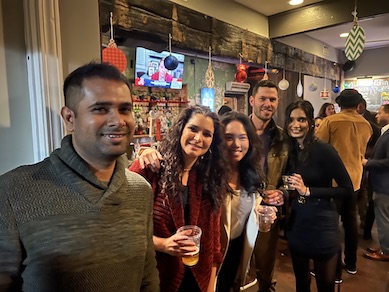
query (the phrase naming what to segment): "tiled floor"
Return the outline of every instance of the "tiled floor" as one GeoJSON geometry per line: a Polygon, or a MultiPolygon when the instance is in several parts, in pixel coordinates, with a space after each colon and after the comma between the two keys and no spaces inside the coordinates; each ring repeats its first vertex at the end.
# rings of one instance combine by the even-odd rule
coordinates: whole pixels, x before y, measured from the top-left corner
{"type": "MultiPolygon", "coordinates": [[[[377,233],[374,225],[373,232],[373,241],[365,241],[360,234],[359,243],[357,265],[357,269],[358,271],[356,275],[351,275],[344,271],[343,272],[343,282],[340,287],[340,291],[345,292],[389,292],[389,262],[379,262],[366,259],[362,256],[366,248],[373,245],[377,245],[377,233]]],[[[290,292],[295,291],[295,281],[290,258],[287,249],[286,242],[280,239],[279,246],[278,260],[276,266],[277,292],[290,292]]],[[[313,277],[311,287],[311,292],[317,292],[315,281],[313,277]]]]}

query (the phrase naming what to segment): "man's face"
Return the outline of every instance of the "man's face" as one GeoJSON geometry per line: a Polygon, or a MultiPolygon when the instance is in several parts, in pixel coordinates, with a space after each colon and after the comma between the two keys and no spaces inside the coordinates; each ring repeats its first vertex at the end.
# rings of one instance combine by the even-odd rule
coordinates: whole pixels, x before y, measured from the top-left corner
{"type": "Polygon", "coordinates": [[[127,85],[121,82],[97,78],[86,79],[83,83],[83,92],[79,102],[76,106],[75,112],[65,106],[62,111],[62,115],[65,121],[67,128],[72,134],[72,139],[73,145],[77,153],[88,163],[93,166],[108,163],[112,163],[121,155],[125,153],[132,137],[135,128],[135,124],[132,113],[132,100],[130,91],[127,85]]]}
{"type": "Polygon", "coordinates": [[[253,114],[259,119],[265,122],[271,119],[275,113],[278,107],[279,102],[277,89],[275,88],[263,87],[259,87],[257,92],[254,96],[250,96],[250,104],[253,110],[253,114]]]}
{"type": "Polygon", "coordinates": [[[383,108],[382,105],[378,110],[376,117],[377,121],[380,125],[385,125],[389,123],[389,113],[386,113],[383,108]]]}

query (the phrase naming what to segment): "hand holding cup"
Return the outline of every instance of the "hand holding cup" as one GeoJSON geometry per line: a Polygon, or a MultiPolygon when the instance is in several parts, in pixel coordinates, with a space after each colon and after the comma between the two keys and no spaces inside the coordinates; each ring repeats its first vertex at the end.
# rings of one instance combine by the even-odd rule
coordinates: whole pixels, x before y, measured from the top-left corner
{"type": "Polygon", "coordinates": [[[181,227],[177,230],[177,234],[184,234],[188,237],[184,240],[178,242],[181,250],[186,251],[181,255],[182,261],[185,265],[190,267],[195,265],[199,262],[200,243],[202,231],[198,226],[194,225],[186,225],[181,227]]]}
{"type": "Polygon", "coordinates": [[[282,206],[284,203],[284,195],[282,191],[277,189],[268,189],[263,191],[263,202],[268,205],[277,206],[282,206]]]}
{"type": "Polygon", "coordinates": [[[266,232],[270,231],[271,227],[272,223],[273,224],[277,217],[276,212],[277,212],[277,208],[273,206],[270,206],[261,205],[257,206],[256,211],[258,216],[259,224],[259,231],[262,232],[266,232]]]}

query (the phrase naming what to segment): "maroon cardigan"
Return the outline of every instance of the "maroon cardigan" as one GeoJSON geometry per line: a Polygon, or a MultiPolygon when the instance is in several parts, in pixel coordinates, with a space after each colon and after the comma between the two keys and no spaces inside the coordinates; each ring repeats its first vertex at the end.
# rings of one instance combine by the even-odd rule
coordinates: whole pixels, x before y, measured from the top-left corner
{"type": "MultiPolygon", "coordinates": [[[[202,191],[202,186],[196,182],[196,170],[191,170],[189,174],[188,184],[189,194],[189,207],[190,213],[189,224],[199,226],[202,230],[200,253],[199,261],[197,265],[191,268],[191,270],[201,290],[206,291],[209,283],[212,266],[218,267],[222,261],[222,257],[220,241],[220,209],[216,212],[212,210],[211,203],[207,196],[202,191]]],[[[154,193],[154,235],[163,238],[167,238],[173,235],[179,227],[185,225],[183,209],[180,196],[175,196],[173,201],[169,200],[166,194],[160,193],[158,185],[158,175],[148,170],[141,170],[138,160],[133,162],[129,169],[140,174],[146,178],[152,185],[154,193]]],[[[160,277],[160,287],[162,292],[174,292],[178,290],[184,276],[185,268],[180,258],[161,252],[156,252],[157,264],[160,277]]]]}

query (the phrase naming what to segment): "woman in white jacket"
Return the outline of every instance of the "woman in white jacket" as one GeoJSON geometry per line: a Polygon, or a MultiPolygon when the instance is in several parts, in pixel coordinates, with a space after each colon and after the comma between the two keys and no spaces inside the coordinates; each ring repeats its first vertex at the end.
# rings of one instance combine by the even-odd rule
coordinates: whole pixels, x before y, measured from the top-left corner
{"type": "MultiPolygon", "coordinates": [[[[283,194],[280,190],[263,191],[265,184],[265,178],[261,168],[260,142],[252,123],[246,115],[236,112],[229,112],[222,116],[222,123],[225,128],[225,138],[226,148],[228,152],[228,159],[230,163],[229,187],[229,191],[226,195],[221,205],[222,209],[221,216],[221,239],[222,251],[224,254],[224,260],[218,274],[217,280],[216,291],[221,292],[237,291],[248,282],[247,275],[253,250],[258,232],[258,221],[256,212],[261,212],[261,205],[262,198],[260,194],[267,195],[271,198],[269,203],[273,205],[283,205],[283,194]]],[[[274,214],[273,221],[276,217],[274,214]]],[[[276,207],[272,207],[276,211],[276,207]]]]}

